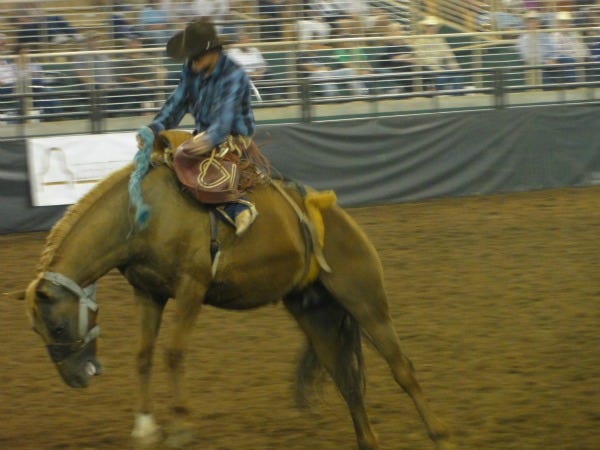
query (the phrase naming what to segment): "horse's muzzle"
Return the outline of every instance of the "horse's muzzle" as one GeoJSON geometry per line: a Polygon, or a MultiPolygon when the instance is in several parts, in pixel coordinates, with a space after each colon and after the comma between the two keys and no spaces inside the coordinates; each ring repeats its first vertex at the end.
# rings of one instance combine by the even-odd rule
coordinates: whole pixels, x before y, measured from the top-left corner
{"type": "Polygon", "coordinates": [[[96,346],[94,340],[77,351],[68,355],[55,364],[64,382],[71,387],[77,388],[88,387],[92,377],[102,374],[102,367],[95,356],[96,346]]]}

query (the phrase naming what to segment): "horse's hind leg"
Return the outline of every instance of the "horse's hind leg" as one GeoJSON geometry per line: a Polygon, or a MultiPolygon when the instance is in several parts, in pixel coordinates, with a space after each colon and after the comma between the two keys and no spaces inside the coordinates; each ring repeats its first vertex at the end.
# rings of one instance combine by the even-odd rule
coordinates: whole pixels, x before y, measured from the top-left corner
{"type": "Polygon", "coordinates": [[[354,317],[380,354],[384,357],[390,368],[396,381],[410,397],[414,403],[428,431],[429,436],[436,444],[438,448],[452,448],[453,446],[449,441],[449,431],[447,427],[432,411],[415,376],[413,365],[401,350],[399,341],[390,316],[382,281],[379,274],[373,274],[371,278],[363,273],[361,278],[349,274],[344,283],[340,283],[340,279],[335,276],[323,281],[328,290],[335,293],[335,297],[354,317]],[[364,281],[370,279],[376,283],[364,281]]]}
{"type": "Polygon", "coordinates": [[[379,352],[386,360],[392,371],[394,377],[397,382],[411,398],[427,428],[429,436],[436,444],[440,448],[451,448],[447,441],[449,437],[449,431],[447,427],[432,411],[415,376],[413,366],[410,360],[401,352],[399,341],[391,320],[388,316],[387,318],[377,323],[362,323],[366,332],[379,352]]]}
{"type": "MultiPolygon", "coordinates": [[[[376,437],[373,432],[363,403],[364,379],[364,369],[361,350],[360,331],[356,322],[348,314],[327,292],[320,284],[315,284],[301,293],[288,296],[284,300],[285,305],[297,321],[309,340],[309,352],[314,351],[318,359],[332,377],[349,408],[355,430],[359,448],[363,450],[374,450],[378,448],[376,437]]],[[[315,365],[311,365],[310,370],[315,369],[315,365]]]]}

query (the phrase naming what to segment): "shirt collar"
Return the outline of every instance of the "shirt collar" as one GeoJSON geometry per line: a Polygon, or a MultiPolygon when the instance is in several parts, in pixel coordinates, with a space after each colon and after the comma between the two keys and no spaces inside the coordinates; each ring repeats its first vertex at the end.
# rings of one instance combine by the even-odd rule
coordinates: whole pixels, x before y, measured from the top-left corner
{"type": "Polygon", "coordinates": [[[215,77],[219,77],[223,71],[223,69],[225,65],[225,53],[221,52],[214,68],[212,71],[206,78],[215,77]]]}

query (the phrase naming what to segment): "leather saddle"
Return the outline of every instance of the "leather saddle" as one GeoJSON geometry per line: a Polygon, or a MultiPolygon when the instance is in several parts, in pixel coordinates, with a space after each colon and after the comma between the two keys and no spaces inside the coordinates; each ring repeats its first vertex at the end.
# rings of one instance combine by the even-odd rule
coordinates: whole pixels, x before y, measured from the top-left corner
{"type": "Polygon", "coordinates": [[[193,156],[180,149],[193,137],[191,133],[175,130],[161,131],[155,142],[154,152],[158,152],[157,157],[174,170],[179,180],[188,191],[199,201],[206,204],[219,204],[237,200],[243,195],[243,191],[239,189],[240,173],[240,161],[241,151],[230,138],[218,146],[208,150],[200,156],[193,156]]]}

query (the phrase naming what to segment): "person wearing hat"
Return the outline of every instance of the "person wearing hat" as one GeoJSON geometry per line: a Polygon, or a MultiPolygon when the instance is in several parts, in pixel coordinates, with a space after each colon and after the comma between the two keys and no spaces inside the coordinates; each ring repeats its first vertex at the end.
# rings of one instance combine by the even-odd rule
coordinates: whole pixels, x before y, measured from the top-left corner
{"type": "Polygon", "coordinates": [[[570,12],[566,11],[561,11],[556,14],[556,28],[559,28],[551,36],[553,42],[556,55],[555,59],[559,66],[556,70],[557,76],[555,81],[559,83],[575,83],[577,80],[577,68],[576,63],[582,63],[588,61],[590,56],[589,50],[581,34],[577,30],[573,29],[573,19],[570,12]]]}
{"type": "Polygon", "coordinates": [[[461,89],[460,77],[458,72],[449,72],[450,70],[454,71],[460,69],[455,56],[445,38],[438,34],[440,22],[435,16],[427,16],[420,23],[423,28],[423,36],[415,40],[416,60],[416,64],[420,65],[423,71],[431,71],[435,73],[431,76],[424,76],[423,81],[424,90],[457,90],[461,89]]]}
{"type": "MultiPolygon", "coordinates": [[[[555,54],[553,41],[548,33],[540,30],[540,14],[534,10],[530,10],[523,15],[523,19],[525,30],[519,35],[516,45],[519,56],[524,63],[529,66],[541,66],[542,83],[546,84],[554,82],[555,69],[551,66],[556,63],[554,59],[555,54]]],[[[538,67],[529,72],[532,76],[531,82],[536,84],[540,81],[535,79],[539,76],[538,67]]]]}
{"type": "MultiPolygon", "coordinates": [[[[201,18],[188,24],[184,30],[173,35],[167,43],[166,52],[172,59],[185,61],[181,71],[179,84],[148,126],[140,129],[137,134],[138,148],[143,148],[152,144],[157,133],[164,130],[175,128],[189,111],[195,122],[194,138],[186,143],[180,151],[185,151],[185,157],[197,157],[227,141],[235,140],[237,148],[241,148],[242,155],[250,159],[266,162],[252,141],[256,126],[251,104],[251,84],[246,72],[223,52],[223,43],[217,34],[214,24],[207,18],[201,18]]],[[[225,203],[219,210],[226,212],[225,218],[235,226],[237,236],[242,235],[253,222],[258,214],[253,204],[245,196],[235,201],[225,203]]]]}

